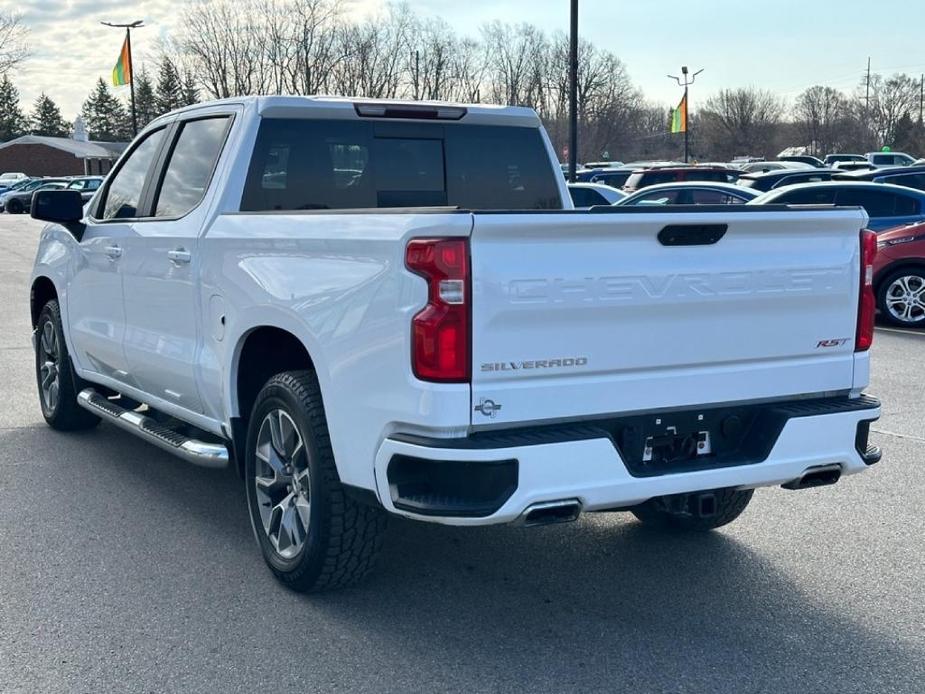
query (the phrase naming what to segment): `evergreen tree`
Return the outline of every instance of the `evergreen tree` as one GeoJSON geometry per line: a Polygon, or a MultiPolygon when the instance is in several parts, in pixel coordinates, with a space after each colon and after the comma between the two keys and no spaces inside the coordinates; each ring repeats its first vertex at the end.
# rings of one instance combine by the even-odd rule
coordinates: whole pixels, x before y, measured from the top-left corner
{"type": "Polygon", "coordinates": [[[159,112],[164,113],[183,106],[183,88],[178,71],[165,55],[161,60],[158,72],[158,80],[156,88],[156,101],[159,112]]]}
{"type": "Polygon", "coordinates": [[[19,92],[5,74],[0,82],[0,141],[7,141],[23,134],[28,126],[19,104],[20,99],[19,92]]]}
{"type": "Polygon", "coordinates": [[[69,133],[69,124],[63,119],[59,107],[43,92],[37,99],[30,120],[32,134],[39,135],[61,137],[67,137],[69,133]]]}
{"type": "Polygon", "coordinates": [[[146,71],[142,69],[135,80],[135,95],[136,113],[139,130],[155,118],[161,114],[158,107],[154,88],[149,76],[146,71]]]}
{"type": "Polygon", "coordinates": [[[111,93],[104,80],[99,78],[95,88],[83,105],[81,114],[86,124],[91,139],[107,141],[129,140],[131,136],[130,117],[122,103],[111,93]]]}
{"type": "Polygon", "coordinates": [[[200,92],[197,86],[192,72],[186,72],[184,78],[182,88],[182,101],[184,106],[196,104],[200,101],[200,92]]]}

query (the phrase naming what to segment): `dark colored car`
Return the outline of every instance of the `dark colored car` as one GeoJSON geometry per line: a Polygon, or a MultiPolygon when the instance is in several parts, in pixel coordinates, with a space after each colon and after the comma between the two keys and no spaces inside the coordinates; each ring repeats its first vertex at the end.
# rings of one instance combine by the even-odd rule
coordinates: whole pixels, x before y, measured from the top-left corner
{"type": "Polygon", "coordinates": [[[878,183],[885,183],[904,186],[925,191],[925,166],[902,166],[900,167],[880,168],[851,172],[840,172],[833,176],[833,180],[856,181],[866,181],[878,183]]]}
{"type": "Polygon", "coordinates": [[[830,182],[799,184],[773,190],[763,194],[748,204],[834,205],[839,206],[858,206],[864,208],[869,217],[868,228],[878,232],[897,227],[925,221],[925,193],[911,188],[885,184],[858,182],[830,181],[830,182]]]}
{"type": "Polygon", "coordinates": [[[662,167],[633,171],[623,186],[623,190],[628,193],[656,184],[686,181],[708,181],[728,183],[735,182],[741,174],[740,170],[728,168],[702,166],[684,166],[680,167],[662,167]]]}
{"type": "Polygon", "coordinates": [[[621,189],[631,175],[637,169],[625,168],[595,170],[584,182],[603,184],[614,188],[621,189]]]}
{"type": "Polygon", "coordinates": [[[801,183],[818,182],[831,180],[839,171],[832,169],[782,169],[765,172],[759,172],[742,174],[738,180],[737,185],[755,190],[760,192],[764,192],[784,186],[801,183]]]}
{"type": "Polygon", "coordinates": [[[36,179],[14,191],[8,191],[0,196],[0,208],[11,214],[19,214],[30,210],[33,192],[50,184],[54,184],[59,188],[63,188],[68,184],[68,179],[49,179],[36,179]]]}
{"type": "Polygon", "coordinates": [[[778,157],[778,161],[786,161],[804,163],[817,168],[823,168],[827,166],[823,161],[816,157],[808,155],[794,155],[790,156],[784,156],[778,157]]]}
{"type": "Polygon", "coordinates": [[[878,308],[883,319],[893,324],[908,327],[925,327],[925,223],[892,229],[878,236],[878,252],[874,262],[874,287],[878,308]]]}

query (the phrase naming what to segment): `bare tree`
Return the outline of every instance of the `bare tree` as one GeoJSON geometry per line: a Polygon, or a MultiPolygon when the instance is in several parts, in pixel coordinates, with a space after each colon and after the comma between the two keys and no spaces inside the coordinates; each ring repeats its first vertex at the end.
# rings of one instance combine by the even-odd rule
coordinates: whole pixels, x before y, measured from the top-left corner
{"type": "Polygon", "coordinates": [[[771,92],[753,87],[723,90],[707,100],[700,114],[702,121],[701,138],[707,150],[714,157],[729,159],[738,154],[751,154],[769,156],[776,154],[776,136],[784,110],[783,102],[771,92]]]}
{"type": "Polygon", "coordinates": [[[27,48],[26,41],[28,30],[22,25],[20,16],[12,11],[0,11],[0,76],[5,75],[28,56],[29,52],[27,48]]]}
{"type": "Polygon", "coordinates": [[[804,140],[803,144],[811,145],[815,154],[824,154],[840,150],[848,144],[846,122],[849,117],[848,101],[844,94],[833,88],[820,85],[816,85],[807,89],[798,96],[794,104],[793,113],[797,127],[804,140]]]}

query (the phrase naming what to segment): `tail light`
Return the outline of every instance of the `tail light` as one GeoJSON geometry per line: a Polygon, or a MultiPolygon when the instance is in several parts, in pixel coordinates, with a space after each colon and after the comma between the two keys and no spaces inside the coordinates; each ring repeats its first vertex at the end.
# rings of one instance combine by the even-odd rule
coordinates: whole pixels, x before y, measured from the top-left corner
{"type": "Polygon", "coordinates": [[[876,304],[873,288],[873,265],[877,250],[877,238],[875,232],[868,230],[862,230],[860,234],[860,253],[861,269],[857,327],[855,346],[855,351],[865,351],[870,348],[873,340],[876,304]]]}
{"type": "Polygon", "coordinates": [[[410,241],[406,249],[406,266],[413,272],[425,278],[428,283],[428,304],[412,319],[412,365],[415,376],[422,380],[438,382],[468,382],[470,378],[470,366],[469,251],[467,239],[418,239],[410,241]]]}

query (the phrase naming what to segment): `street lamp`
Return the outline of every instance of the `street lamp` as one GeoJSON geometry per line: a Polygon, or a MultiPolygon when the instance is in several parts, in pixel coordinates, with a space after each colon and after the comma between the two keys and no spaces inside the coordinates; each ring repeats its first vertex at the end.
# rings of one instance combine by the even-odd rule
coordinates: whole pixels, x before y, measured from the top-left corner
{"type": "Polygon", "coordinates": [[[684,159],[686,164],[689,159],[689,139],[688,116],[689,110],[688,91],[688,87],[694,83],[697,75],[703,72],[703,69],[698,70],[688,77],[688,66],[682,66],[681,70],[683,79],[672,75],[668,75],[669,78],[676,80],[677,83],[684,88],[684,95],[683,99],[684,107],[684,132],[685,136],[684,159]]]}
{"type": "Polygon", "coordinates": [[[569,159],[568,164],[569,172],[568,177],[569,181],[574,182],[576,178],[578,146],[577,141],[577,91],[578,69],[578,0],[571,0],[569,58],[569,159]]]}

